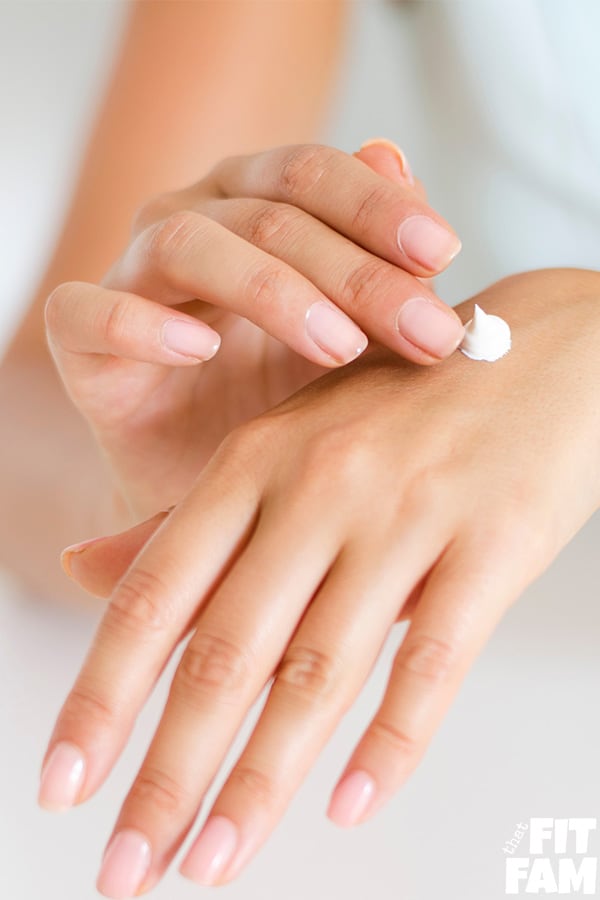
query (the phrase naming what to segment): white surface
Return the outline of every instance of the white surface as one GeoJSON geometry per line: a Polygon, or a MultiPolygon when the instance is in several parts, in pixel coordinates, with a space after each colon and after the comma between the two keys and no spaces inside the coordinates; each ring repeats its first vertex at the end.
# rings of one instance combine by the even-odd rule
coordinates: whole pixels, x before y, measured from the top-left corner
{"type": "MultiPolygon", "coordinates": [[[[507,614],[474,667],[416,774],[374,819],[352,830],[337,829],[324,815],[330,793],[352,749],[379,703],[394,650],[405,627],[398,624],[357,702],[343,720],[278,827],[238,879],[218,893],[232,900],[364,900],[372,897],[381,900],[499,900],[504,896],[502,844],[512,836],[517,822],[531,816],[582,817],[599,815],[598,771],[600,670],[597,663],[600,632],[597,551],[600,540],[600,516],[596,516],[507,614]]],[[[165,697],[172,664],[139,720],[134,736],[106,785],[91,802],[58,818],[37,809],[35,802],[39,764],[55,717],[83,659],[97,616],[61,611],[22,596],[7,584],[0,594],[0,697],[5,738],[0,747],[2,786],[0,897],[17,900],[86,900],[97,896],[93,885],[104,842],[145,750],[165,697]]],[[[197,896],[202,889],[187,883],[173,868],[151,896],[168,900],[197,896]]],[[[262,703],[260,699],[237,739],[218,784],[237,756],[262,703]]],[[[600,854],[598,835],[594,836],[593,853],[600,854]]],[[[202,818],[216,794],[211,790],[202,818]]]]}
{"type": "MultiPolygon", "coordinates": [[[[378,898],[382,900],[495,900],[504,896],[501,848],[521,818],[532,816],[597,816],[600,811],[597,757],[600,735],[598,720],[600,618],[597,559],[600,522],[597,516],[508,614],[475,667],[417,773],[378,817],[353,831],[338,830],[324,815],[330,792],[356,740],[374,712],[402,627],[398,627],[358,702],[344,720],[278,828],[242,876],[218,895],[247,900],[318,900],[378,898]]],[[[460,232],[466,248],[441,282],[451,302],[510,271],[542,265],[597,265],[600,230],[597,149],[590,115],[597,122],[597,103],[586,103],[586,93],[599,79],[572,62],[598,31],[590,25],[600,8],[596,0],[571,2],[564,30],[557,27],[560,4],[547,0],[545,25],[532,45],[513,43],[501,77],[494,49],[522,32],[524,19],[542,7],[526,0],[453,4],[435,14],[439,4],[361,4],[337,112],[326,139],[352,151],[367,137],[383,133],[403,144],[417,173],[428,183],[433,202],[460,232]],[[523,112],[544,109],[544,154],[534,153],[523,112]],[[520,66],[533,52],[538,63],[532,97],[520,89],[520,66]],[[538,100],[567,96],[573,101],[558,117],[538,100]],[[516,132],[506,120],[507,98],[520,104],[516,132]],[[479,13],[483,6],[494,18],[494,26],[479,13]],[[563,72],[565,92],[554,90],[563,72]]],[[[95,615],[53,609],[40,600],[25,597],[7,580],[0,588],[0,704],[4,739],[0,744],[2,779],[0,897],[12,900],[85,900],[96,896],[93,884],[104,842],[148,742],[164,698],[169,669],[107,785],[85,806],[57,819],[36,809],[38,768],[53,721],[82,660],[95,625],[95,615]]],[[[33,285],[62,214],[80,147],[118,30],[119,2],[0,2],[1,143],[0,172],[4,217],[0,335],[6,337],[33,285]]],[[[173,899],[196,896],[203,889],[189,885],[173,870],[152,896],[173,899]]],[[[247,735],[250,720],[225,765],[224,775],[247,735]]]]}

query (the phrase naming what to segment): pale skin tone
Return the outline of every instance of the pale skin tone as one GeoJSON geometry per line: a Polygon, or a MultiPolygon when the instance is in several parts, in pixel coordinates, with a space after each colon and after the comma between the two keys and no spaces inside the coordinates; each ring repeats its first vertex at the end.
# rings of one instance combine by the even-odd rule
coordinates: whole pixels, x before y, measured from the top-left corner
{"type": "MultiPolygon", "coordinates": [[[[452,258],[424,267],[397,244],[397,227],[412,216],[426,216],[451,232],[393,150],[368,148],[352,157],[330,148],[280,149],[291,133],[231,145],[237,151],[199,182],[193,180],[231,148],[188,170],[190,187],[157,195],[137,212],[130,246],[105,273],[126,241],[79,271],[65,261],[48,279],[48,288],[67,273],[69,282],[35,305],[3,367],[13,378],[5,400],[10,403],[15,374],[35,390],[50,371],[38,350],[41,306],[45,306],[48,342],[63,383],[96,437],[97,445],[57,401],[56,407],[81,443],[69,446],[83,477],[101,471],[97,496],[72,492],[79,505],[73,518],[83,533],[114,531],[150,515],[136,528],[68,556],[72,574],[90,592],[111,600],[94,645],[61,714],[46,755],[62,740],[83,750],[86,769],[73,802],[83,802],[97,789],[117,757],[135,714],[173,647],[187,633],[192,640],[174,681],[163,719],[114,829],[148,839],[152,852],[139,889],[156,884],[192,823],[234,731],[256,694],[274,676],[273,689],[258,726],[209,814],[237,828],[235,856],[210,877],[216,884],[234,879],[275,825],[323,744],[363,683],[394,620],[412,619],[382,704],[341,776],[366,772],[375,785],[359,821],[371,815],[397,790],[421,756],[468,667],[505,609],[597,508],[599,495],[597,385],[600,275],[572,270],[532,273],[501,282],[474,299],[511,322],[516,349],[494,366],[469,362],[451,346],[434,355],[402,337],[394,325],[403,302],[421,295],[456,323],[469,317],[473,300],[446,312],[427,281],[452,258]],[[325,297],[372,341],[368,350],[348,367],[307,339],[306,312],[325,297]],[[174,312],[193,316],[212,342],[211,326],[224,340],[215,357],[205,364],[166,355],[158,335],[174,312]],[[212,757],[192,766],[207,728],[215,735],[212,757]],[[212,254],[228,259],[227,283],[208,266],[212,254]],[[330,265],[341,254],[351,282],[330,265]],[[268,261],[252,292],[248,274],[264,265],[268,261]],[[254,148],[279,142],[280,148],[256,155],[254,148]],[[327,187],[310,193],[310,176],[327,187]],[[202,272],[189,266],[204,251],[202,272]],[[273,204],[286,204],[285,215],[273,215],[273,204]],[[176,503],[171,515],[155,511],[176,503]],[[277,302],[288,284],[287,304],[277,302]]],[[[339,790],[328,813],[341,824],[348,824],[348,804],[339,790]]],[[[200,851],[194,848],[182,870],[198,881],[200,851]]],[[[181,137],[164,154],[180,153],[181,137]]]]}
{"type": "Polygon", "coordinates": [[[441,366],[417,368],[381,346],[342,370],[324,375],[273,409],[234,430],[220,446],[187,495],[168,515],[161,513],[127,533],[98,542],[73,555],[74,575],[110,602],[84,666],[62,710],[52,739],[83,749],[86,772],[76,799],[82,803],[97,790],[118,756],[141,705],[172,650],[187,633],[192,635],[175,675],[163,717],[113,830],[148,842],[152,852],[142,885],[149,888],[161,877],[195,819],[202,800],[246,711],[268,680],[274,678],[267,703],[248,742],[207,816],[204,830],[235,827],[234,855],[206,877],[196,864],[203,852],[193,846],[181,872],[205,884],[232,881],[272,831],[323,745],[362,686],[394,621],[410,617],[409,631],[396,656],[385,697],[343,771],[327,814],[344,826],[370,817],[391,797],[418,763],[464,676],[502,614],[598,508],[600,495],[600,416],[596,388],[600,374],[600,274],[568,269],[533,272],[505,279],[456,308],[466,321],[476,303],[511,322],[514,349],[496,364],[473,362],[457,352],[441,366]],[[352,820],[344,778],[373,781],[365,809],[352,820]]]}
{"type": "Polygon", "coordinates": [[[114,477],[84,419],[68,398],[47,346],[43,309],[50,291],[60,283],[75,279],[98,284],[128,243],[135,211],[157,193],[190,185],[218,161],[230,155],[255,152],[265,147],[314,140],[328,111],[345,29],[345,4],[340,0],[274,3],[270,0],[204,0],[200,2],[132,2],[131,16],[104,100],[100,105],[53,257],[16,335],[0,364],[0,416],[10,424],[11,441],[0,441],[0,495],[12,516],[0,518],[0,564],[11,570],[34,593],[57,602],[90,603],[84,592],[64,575],[59,562],[60,550],[83,535],[111,532],[139,520],[115,488],[114,477]],[[152,102],[148,103],[148,85],[152,85],[152,102]],[[157,140],[157,123],[164,123],[157,140]]]}

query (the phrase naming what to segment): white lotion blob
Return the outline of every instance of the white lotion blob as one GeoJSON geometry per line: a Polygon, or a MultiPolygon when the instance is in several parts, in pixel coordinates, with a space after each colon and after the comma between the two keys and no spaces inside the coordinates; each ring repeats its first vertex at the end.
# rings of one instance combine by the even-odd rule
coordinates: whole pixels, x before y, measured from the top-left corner
{"type": "Polygon", "coordinates": [[[505,355],[511,348],[511,334],[509,326],[506,321],[495,315],[487,314],[475,303],[473,318],[465,325],[465,334],[459,348],[463,354],[474,360],[495,361],[505,355]]]}

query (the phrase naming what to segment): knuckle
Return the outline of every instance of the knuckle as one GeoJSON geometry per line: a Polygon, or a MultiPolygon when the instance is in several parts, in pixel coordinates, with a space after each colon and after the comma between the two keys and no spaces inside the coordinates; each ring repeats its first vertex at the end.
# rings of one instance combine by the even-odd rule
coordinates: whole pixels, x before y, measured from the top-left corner
{"type": "Polygon", "coordinates": [[[314,189],[323,176],[330,168],[338,152],[322,145],[314,144],[295,145],[291,148],[284,159],[279,172],[279,193],[286,199],[294,199],[302,196],[314,189]]]}
{"type": "Polygon", "coordinates": [[[330,484],[336,488],[340,485],[356,485],[373,464],[371,445],[364,437],[357,434],[353,426],[333,424],[324,428],[306,442],[302,467],[303,480],[320,485],[330,484]]]}
{"type": "Polygon", "coordinates": [[[356,312],[369,311],[373,308],[377,308],[381,301],[383,291],[390,282],[391,269],[380,261],[375,259],[367,259],[345,276],[341,289],[341,298],[343,307],[356,312]]]}
{"type": "Polygon", "coordinates": [[[424,510],[431,510],[439,506],[443,499],[442,495],[448,483],[454,483],[452,479],[446,477],[442,468],[430,467],[421,469],[415,473],[408,484],[404,488],[400,512],[403,517],[417,515],[422,515],[424,510]]]}
{"type": "Polygon", "coordinates": [[[253,268],[247,280],[245,293],[252,311],[260,315],[271,316],[282,308],[281,298],[285,294],[289,278],[289,273],[282,265],[273,262],[259,264],[253,268]]]}
{"type": "Polygon", "coordinates": [[[332,657],[312,647],[298,646],[291,645],[288,651],[283,658],[275,674],[277,684],[295,695],[299,695],[311,701],[318,700],[324,700],[340,692],[338,687],[340,680],[337,667],[332,657]]]}
{"type": "Polygon", "coordinates": [[[125,580],[118,585],[109,609],[110,619],[109,625],[114,625],[120,630],[132,631],[137,634],[141,631],[150,633],[161,632],[171,624],[175,617],[169,589],[161,577],[145,569],[136,567],[126,576],[125,580]]]}
{"type": "Polygon", "coordinates": [[[187,793],[184,788],[162,770],[155,768],[149,768],[140,772],[131,789],[129,799],[133,803],[142,805],[147,808],[152,807],[157,808],[164,813],[175,813],[185,806],[187,793]]]}
{"type": "Polygon", "coordinates": [[[219,452],[223,453],[229,460],[234,459],[246,460],[250,456],[254,456],[258,453],[262,453],[266,447],[272,446],[272,442],[277,435],[277,430],[269,416],[261,416],[233,428],[223,440],[219,448],[219,452]]]}
{"type": "Polygon", "coordinates": [[[248,657],[248,652],[228,639],[201,631],[197,631],[181,659],[173,685],[179,696],[192,703],[197,698],[202,700],[206,695],[213,699],[217,697],[225,702],[239,703],[241,694],[250,682],[251,666],[248,657]]]}
{"type": "Polygon", "coordinates": [[[352,228],[359,232],[367,230],[370,226],[374,218],[380,219],[382,210],[389,199],[390,193],[390,189],[389,185],[383,184],[378,184],[367,190],[360,200],[356,209],[352,215],[351,222],[352,228]]]}
{"type": "Polygon", "coordinates": [[[448,643],[426,635],[417,635],[412,638],[408,635],[406,645],[402,645],[396,658],[394,668],[401,673],[407,672],[430,682],[438,682],[447,678],[452,669],[456,654],[454,648],[448,643]]]}
{"type": "Polygon", "coordinates": [[[231,772],[228,779],[228,783],[237,790],[241,789],[248,794],[259,804],[269,808],[275,805],[278,791],[274,780],[270,775],[255,767],[247,765],[237,765],[231,772]]]}
{"type": "Polygon", "coordinates": [[[369,731],[372,737],[391,745],[393,751],[409,757],[418,755],[420,748],[420,741],[392,722],[385,719],[377,718],[372,721],[369,731]]]}
{"type": "MultiPolygon", "coordinates": [[[[151,230],[149,237],[147,250],[148,258],[154,266],[165,273],[169,273],[176,268],[172,264],[181,258],[190,243],[195,242],[201,237],[205,228],[205,220],[200,214],[189,210],[178,210],[157,223],[151,230]]],[[[178,274],[174,270],[173,275],[178,274]]]]}
{"type": "Polygon", "coordinates": [[[75,687],[68,696],[61,714],[61,722],[72,722],[81,725],[82,721],[88,723],[92,722],[101,726],[112,726],[118,716],[118,710],[110,705],[108,701],[89,689],[82,687],[75,687]]]}
{"type": "Polygon", "coordinates": [[[119,344],[125,335],[127,330],[127,323],[129,311],[129,302],[124,299],[118,298],[113,300],[105,307],[101,307],[103,318],[102,330],[104,339],[110,346],[119,344]]]}
{"type": "Polygon", "coordinates": [[[245,231],[247,240],[254,245],[271,250],[284,243],[289,241],[291,234],[297,226],[302,215],[296,208],[283,204],[272,203],[261,207],[252,213],[247,221],[245,231]]]}

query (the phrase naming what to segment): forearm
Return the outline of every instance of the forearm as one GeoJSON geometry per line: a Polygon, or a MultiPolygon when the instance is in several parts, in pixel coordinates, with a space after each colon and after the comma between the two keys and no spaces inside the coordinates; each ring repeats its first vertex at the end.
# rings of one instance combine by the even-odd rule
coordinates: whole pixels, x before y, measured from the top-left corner
{"type": "Polygon", "coordinates": [[[149,2],[140,0],[132,5],[132,13],[106,94],[88,143],[61,236],[15,342],[22,347],[31,345],[36,353],[43,344],[43,302],[53,287],[65,280],[98,281],[126,247],[134,211],[153,194],[195,183],[218,159],[275,145],[315,140],[327,107],[344,29],[344,0],[288,0],[279,3],[272,0],[203,0],[199,2],[149,2]]]}
{"type": "Polygon", "coordinates": [[[112,505],[112,489],[108,472],[87,426],[66,395],[46,347],[43,312],[46,298],[55,285],[69,280],[98,281],[126,246],[135,209],[152,194],[195,182],[218,158],[276,144],[314,139],[326,108],[343,25],[343,0],[280,3],[239,0],[194,3],[142,2],[132,4],[132,13],[112,77],[92,131],[55,253],[0,368],[0,414],[6,433],[0,449],[0,497],[9,513],[0,524],[0,563],[42,593],[83,598],[60,570],[59,553],[66,544],[130,524],[112,505]]]}

